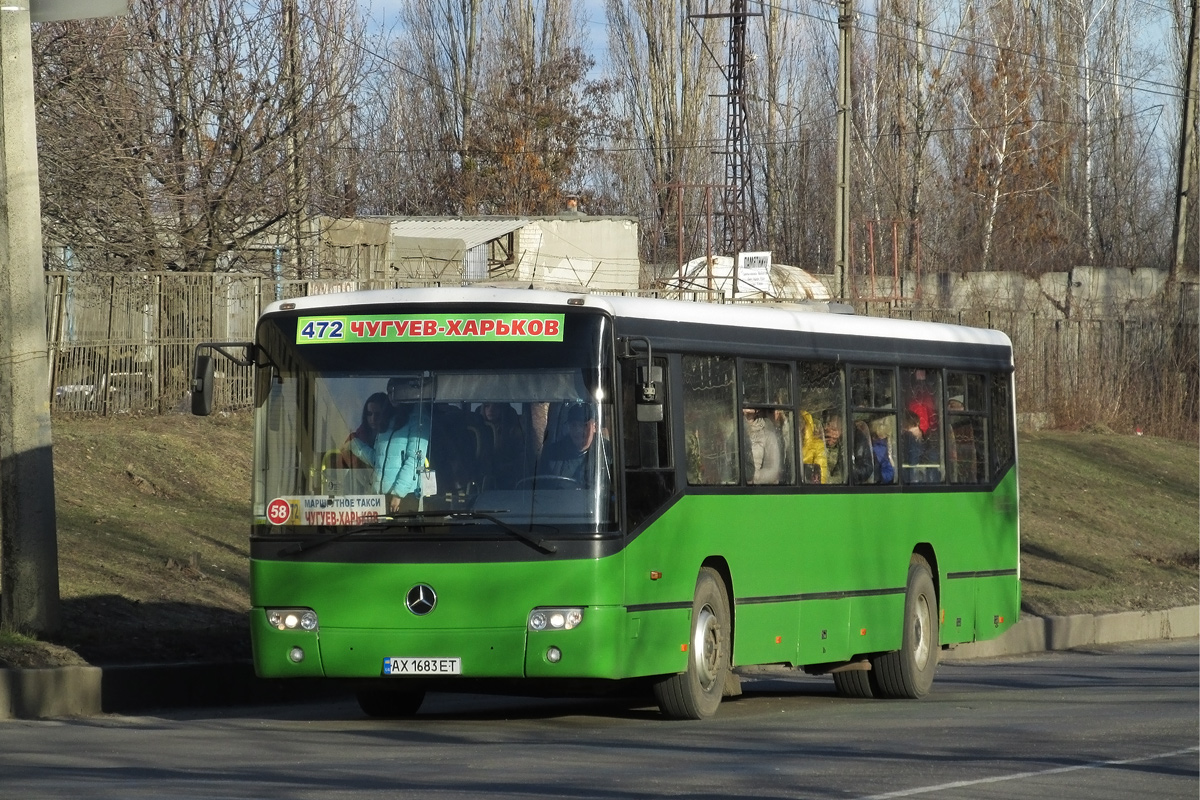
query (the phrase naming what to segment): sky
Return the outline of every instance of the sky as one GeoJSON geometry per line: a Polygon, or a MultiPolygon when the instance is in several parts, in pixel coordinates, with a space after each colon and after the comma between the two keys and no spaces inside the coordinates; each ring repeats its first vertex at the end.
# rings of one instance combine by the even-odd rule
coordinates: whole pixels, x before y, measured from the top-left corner
{"type": "MultiPolygon", "coordinates": [[[[582,0],[582,13],[585,20],[585,28],[589,37],[589,52],[599,64],[607,47],[607,31],[605,17],[604,0],[582,0]]],[[[359,7],[367,11],[372,18],[379,24],[379,28],[387,30],[397,24],[399,9],[404,5],[404,0],[359,0],[359,7]]]]}

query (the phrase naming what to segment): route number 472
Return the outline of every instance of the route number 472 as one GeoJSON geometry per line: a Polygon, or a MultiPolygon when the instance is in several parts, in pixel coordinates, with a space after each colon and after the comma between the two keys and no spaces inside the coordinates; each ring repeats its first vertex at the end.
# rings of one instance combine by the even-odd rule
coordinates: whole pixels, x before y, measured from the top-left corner
{"type": "Polygon", "coordinates": [[[301,328],[300,339],[322,341],[344,338],[345,322],[340,319],[330,319],[328,320],[310,320],[301,328]]]}

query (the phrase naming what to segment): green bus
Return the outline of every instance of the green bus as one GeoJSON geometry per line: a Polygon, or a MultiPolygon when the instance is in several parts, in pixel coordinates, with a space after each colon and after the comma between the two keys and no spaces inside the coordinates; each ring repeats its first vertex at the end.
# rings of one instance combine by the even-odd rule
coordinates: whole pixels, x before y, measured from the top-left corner
{"type": "Polygon", "coordinates": [[[942,648],[997,636],[1016,622],[1019,609],[1019,545],[1012,348],[1007,336],[987,329],[862,317],[820,306],[811,309],[486,288],[434,288],[355,292],[275,302],[261,314],[254,342],[201,344],[196,353],[193,412],[209,414],[219,382],[218,354],[253,368],[255,419],[250,557],[251,629],[255,668],[260,677],[346,679],[369,716],[415,714],[427,691],[504,690],[531,694],[647,688],[667,718],[706,718],[739,689],[738,666],[782,665],[831,676],[841,695],[918,698],[929,692],[942,648]]]}

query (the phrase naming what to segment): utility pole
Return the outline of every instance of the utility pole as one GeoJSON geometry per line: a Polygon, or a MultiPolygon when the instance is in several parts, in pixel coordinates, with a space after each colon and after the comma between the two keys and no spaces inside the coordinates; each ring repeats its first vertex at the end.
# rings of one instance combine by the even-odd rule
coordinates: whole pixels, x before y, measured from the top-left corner
{"type": "Polygon", "coordinates": [[[852,112],[852,92],[851,87],[853,31],[853,0],[838,0],[839,15],[838,20],[839,35],[838,44],[839,61],[837,93],[837,131],[834,283],[839,299],[845,299],[847,295],[847,280],[850,252],[850,183],[852,112]]]}
{"type": "Polygon", "coordinates": [[[852,109],[851,73],[854,63],[852,56],[854,44],[854,0],[838,0],[838,177],[836,181],[836,208],[834,212],[833,234],[834,240],[834,283],[840,300],[846,300],[846,276],[850,268],[850,135],[853,124],[852,109]]]}
{"type": "Polygon", "coordinates": [[[294,279],[302,280],[312,277],[306,273],[303,257],[304,223],[307,205],[306,198],[307,187],[302,167],[299,143],[299,19],[298,0],[284,0],[282,17],[284,54],[283,61],[283,80],[288,110],[288,132],[286,140],[286,151],[289,192],[291,269],[294,279]]]}
{"type": "Polygon", "coordinates": [[[1186,248],[1189,202],[1192,198],[1196,177],[1193,173],[1197,119],[1197,107],[1200,102],[1200,81],[1198,77],[1197,54],[1198,37],[1197,6],[1200,0],[1193,0],[1191,7],[1191,30],[1188,38],[1187,59],[1187,86],[1185,94],[1181,130],[1181,143],[1177,183],[1177,203],[1174,233],[1174,251],[1169,273],[1170,281],[1176,280],[1183,268],[1186,248]]]}
{"type": "Polygon", "coordinates": [[[13,2],[0,9],[0,628],[41,635],[53,633],[62,625],[59,592],[51,426],[47,378],[49,370],[43,265],[29,4],[13,2]]]}
{"type": "Polygon", "coordinates": [[[7,0],[0,7],[0,628],[46,636],[61,627],[51,424],[48,385],[49,365],[42,256],[42,240],[30,23],[128,14],[126,0],[7,0]]]}

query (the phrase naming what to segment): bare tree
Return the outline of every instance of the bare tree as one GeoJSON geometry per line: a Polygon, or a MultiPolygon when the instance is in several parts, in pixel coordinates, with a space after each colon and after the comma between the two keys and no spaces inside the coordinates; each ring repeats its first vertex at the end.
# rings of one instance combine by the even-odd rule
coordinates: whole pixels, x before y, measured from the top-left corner
{"type": "Polygon", "coordinates": [[[535,214],[557,213],[562,208],[564,194],[577,194],[582,175],[580,148],[603,121],[609,86],[587,78],[593,63],[582,47],[583,35],[574,0],[512,0],[499,9],[498,34],[489,49],[490,55],[486,68],[489,97],[477,105],[479,118],[467,143],[474,156],[474,170],[462,177],[476,210],[488,213],[535,214]]]}
{"type": "Polygon", "coordinates": [[[822,137],[828,139],[832,129],[828,122],[828,92],[819,84],[819,75],[810,65],[814,43],[819,34],[810,21],[773,4],[763,4],[761,25],[750,26],[753,55],[749,70],[748,115],[757,144],[754,166],[760,169],[765,241],[780,263],[801,264],[813,270],[819,264],[820,240],[830,235],[818,180],[822,137]]]}
{"type": "Polygon", "coordinates": [[[969,127],[962,176],[972,201],[968,206],[975,217],[968,224],[977,242],[979,269],[1007,268],[1016,265],[1036,268],[1040,266],[1014,260],[1029,257],[1035,240],[1043,245],[1052,236],[1038,207],[1047,191],[1058,179],[1061,166],[1061,144],[1048,135],[1037,104],[1041,82],[1047,79],[1047,73],[1040,68],[1038,40],[1020,12],[1007,2],[993,2],[970,16],[967,28],[973,41],[984,45],[969,48],[961,95],[961,111],[969,127]],[[995,264],[994,240],[1001,225],[1010,246],[1004,250],[1013,263],[995,264]]]}
{"type": "Polygon", "coordinates": [[[484,21],[496,13],[497,6],[490,0],[406,0],[401,13],[406,41],[399,43],[395,52],[399,73],[394,83],[394,99],[406,127],[400,145],[429,158],[423,168],[431,173],[431,191],[421,197],[421,205],[431,213],[475,213],[476,201],[468,187],[476,167],[471,145],[482,81],[484,21]]]}
{"type": "Polygon", "coordinates": [[[47,237],[69,249],[82,264],[131,269],[215,270],[281,221],[296,202],[315,210],[327,205],[324,196],[297,198],[287,176],[287,140],[308,153],[336,151],[350,136],[343,117],[364,71],[349,0],[309,2],[298,19],[300,46],[294,53],[296,74],[304,77],[292,104],[279,84],[285,57],[279,30],[279,0],[249,0],[233,4],[216,0],[160,0],[134,3],[130,16],[112,23],[63,23],[41,26],[36,33],[37,90],[47,237]]]}
{"type": "Polygon", "coordinates": [[[642,238],[650,243],[646,254],[651,260],[674,259],[676,247],[684,250],[686,255],[703,253],[706,239],[706,194],[701,184],[715,184],[720,173],[712,154],[721,148],[715,132],[722,128],[718,110],[710,96],[724,90],[718,86],[719,70],[715,60],[706,50],[706,43],[721,41],[712,23],[689,20],[687,3],[682,0],[606,0],[609,28],[609,62],[618,89],[620,111],[628,120],[629,134],[615,141],[616,146],[636,152],[638,173],[625,180],[626,201],[643,216],[642,238]],[[678,218],[685,220],[681,231],[678,218]]]}

